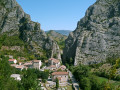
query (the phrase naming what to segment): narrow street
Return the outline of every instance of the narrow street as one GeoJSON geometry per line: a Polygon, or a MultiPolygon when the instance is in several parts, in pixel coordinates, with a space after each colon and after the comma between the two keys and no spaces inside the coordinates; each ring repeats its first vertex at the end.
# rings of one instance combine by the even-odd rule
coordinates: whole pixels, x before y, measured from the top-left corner
{"type": "Polygon", "coordinates": [[[75,89],[75,90],[79,90],[79,84],[74,77],[74,76],[71,71],[68,70],[70,78],[71,78],[73,86],[75,89]]]}

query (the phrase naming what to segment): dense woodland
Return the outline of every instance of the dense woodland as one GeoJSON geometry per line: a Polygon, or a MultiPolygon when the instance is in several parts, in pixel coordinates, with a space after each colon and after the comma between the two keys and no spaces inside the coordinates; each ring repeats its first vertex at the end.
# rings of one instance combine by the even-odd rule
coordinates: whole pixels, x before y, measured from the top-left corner
{"type": "Polygon", "coordinates": [[[84,65],[72,66],[72,63],[71,65],[72,59],[68,61],[71,61],[71,62],[68,62],[70,63],[65,65],[71,70],[74,75],[76,79],[79,83],[81,89],[86,90],[119,90],[120,88],[120,74],[117,74],[117,71],[120,67],[120,59],[112,58],[110,58],[105,61],[107,62],[97,64],[89,65],[90,66],[84,65]],[[108,67],[103,68],[102,66],[102,71],[99,71],[101,70],[97,68],[99,68],[103,65],[107,65],[109,63],[111,66],[112,67],[108,70],[105,69],[108,67]]]}

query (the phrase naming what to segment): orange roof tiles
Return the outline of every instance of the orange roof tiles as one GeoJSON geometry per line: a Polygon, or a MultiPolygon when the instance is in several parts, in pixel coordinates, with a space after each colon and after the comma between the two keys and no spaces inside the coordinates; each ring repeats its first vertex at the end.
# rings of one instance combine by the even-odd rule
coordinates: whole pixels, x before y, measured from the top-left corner
{"type": "Polygon", "coordinates": [[[61,61],[57,60],[53,60],[54,63],[59,63],[61,61]]]}
{"type": "Polygon", "coordinates": [[[53,72],[52,75],[68,75],[68,72],[53,72]]]}
{"type": "Polygon", "coordinates": [[[17,59],[15,59],[10,59],[7,61],[13,61],[17,59]]]}
{"type": "Polygon", "coordinates": [[[49,60],[53,60],[54,63],[59,63],[60,61],[54,58],[50,58],[49,60]]]}
{"type": "Polygon", "coordinates": [[[59,67],[62,68],[66,69],[66,66],[62,65],[62,66],[59,67]]]}

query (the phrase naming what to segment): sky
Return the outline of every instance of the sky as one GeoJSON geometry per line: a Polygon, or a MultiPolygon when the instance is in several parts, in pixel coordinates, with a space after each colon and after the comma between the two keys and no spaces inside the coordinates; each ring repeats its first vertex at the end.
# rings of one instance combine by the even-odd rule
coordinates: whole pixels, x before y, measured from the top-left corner
{"type": "Polygon", "coordinates": [[[41,25],[41,29],[45,31],[48,30],[75,30],[75,29],[77,26],[77,22],[81,20],[80,19],[84,17],[86,11],[89,6],[95,3],[96,0],[16,0],[21,6],[25,12],[31,16],[31,20],[37,22],[39,22],[41,25]]]}

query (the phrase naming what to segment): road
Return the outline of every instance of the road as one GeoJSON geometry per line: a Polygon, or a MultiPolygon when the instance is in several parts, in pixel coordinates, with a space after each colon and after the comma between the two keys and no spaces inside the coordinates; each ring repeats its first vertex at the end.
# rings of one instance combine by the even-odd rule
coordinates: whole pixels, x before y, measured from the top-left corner
{"type": "Polygon", "coordinates": [[[75,78],[74,77],[74,76],[71,71],[68,70],[70,78],[71,78],[73,86],[75,89],[75,90],[79,90],[79,85],[75,78]]]}

